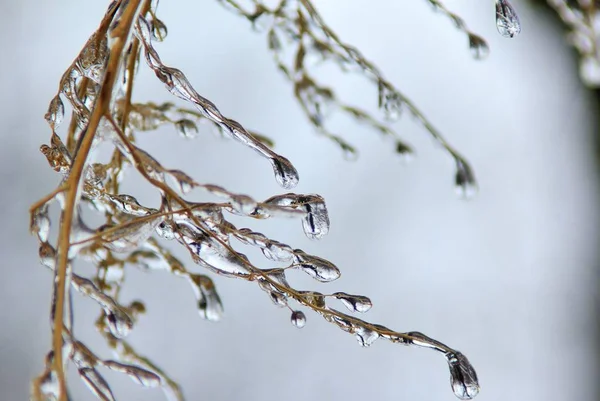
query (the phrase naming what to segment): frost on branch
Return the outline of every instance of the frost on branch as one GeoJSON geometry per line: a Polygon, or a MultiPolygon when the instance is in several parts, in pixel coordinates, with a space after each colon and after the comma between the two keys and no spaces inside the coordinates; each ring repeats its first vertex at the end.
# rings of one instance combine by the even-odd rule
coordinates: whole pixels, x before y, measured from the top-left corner
{"type": "MultiPolygon", "coordinates": [[[[295,288],[287,279],[288,270],[300,270],[321,283],[331,282],[340,277],[340,269],[329,261],[245,227],[237,227],[227,219],[232,215],[243,216],[250,226],[253,219],[295,218],[308,238],[318,240],[328,234],[330,221],[324,197],[314,194],[282,193],[261,201],[212,184],[201,183],[183,171],[169,168],[136,144],[136,134],[170,124],[183,137],[197,138],[199,121],[208,121],[214,128],[258,153],[272,165],[276,181],[286,190],[296,186],[299,174],[289,160],[271,150],[273,141],[248,129],[220,112],[217,106],[197,92],[182,71],[168,65],[159,55],[154,44],[167,36],[167,26],[157,18],[155,6],[146,1],[113,1],[99,27],[63,75],[45,117],[52,131],[50,142],[39,149],[62,180],[56,190],[32,206],[30,228],[40,241],[39,260],[54,275],[51,314],[53,340],[44,371],[32,384],[32,400],[69,400],[65,373],[67,364],[73,365],[88,388],[101,400],[116,399],[101,371],[109,369],[126,375],[141,386],[161,388],[169,400],[183,400],[183,391],[169,376],[125,341],[146,309],[142,300],[125,305],[118,298],[125,283],[125,269],[135,268],[147,271],[161,271],[186,280],[191,287],[190,302],[194,302],[201,318],[211,321],[221,320],[224,306],[212,280],[203,270],[256,284],[275,305],[289,312],[292,325],[301,329],[308,321],[303,309],[310,310],[354,337],[365,348],[379,339],[436,350],[444,355],[449,367],[453,392],[461,399],[473,398],[479,391],[476,373],[464,354],[418,332],[398,332],[356,317],[373,307],[369,297],[341,292],[329,294],[295,288]],[[95,325],[118,360],[99,357],[73,334],[74,292],[97,303],[100,313],[95,325]],[[181,104],[132,103],[131,96],[138,63],[145,63],[181,104]],[[160,194],[160,205],[146,205],[120,190],[124,170],[133,167],[160,194]],[[113,147],[112,157],[105,163],[93,163],[91,157],[101,142],[113,147]],[[50,240],[50,206],[57,206],[61,212],[57,241],[50,240]],[[85,208],[104,215],[106,223],[97,227],[88,225],[82,216],[85,208]],[[95,268],[90,278],[74,271],[75,260],[88,260],[95,268]],[[183,247],[196,266],[178,260],[169,249],[168,245],[183,247]],[[257,248],[265,258],[254,262],[242,252],[243,247],[257,248]],[[73,110],[62,138],[57,133],[65,118],[65,102],[73,110]],[[217,196],[218,202],[197,201],[198,191],[217,196]]],[[[389,119],[397,118],[402,108],[413,114],[456,160],[456,185],[467,190],[475,185],[474,175],[468,164],[440,135],[416,107],[388,81],[359,51],[342,43],[326,25],[308,0],[296,2],[284,1],[275,9],[246,14],[233,2],[226,2],[255,23],[259,17],[271,15],[268,38],[279,67],[294,84],[295,93],[311,122],[348,152],[355,152],[342,138],[328,132],[323,124],[327,108],[336,108],[390,136],[397,135],[385,124],[358,109],[338,101],[332,89],[317,84],[306,68],[307,58],[320,48],[324,58],[337,61],[345,69],[357,68],[378,85],[380,105],[389,119]],[[283,59],[284,47],[297,46],[292,65],[283,59]]],[[[399,153],[410,152],[410,148],[398,139],[396,148],[399,153]]]]}

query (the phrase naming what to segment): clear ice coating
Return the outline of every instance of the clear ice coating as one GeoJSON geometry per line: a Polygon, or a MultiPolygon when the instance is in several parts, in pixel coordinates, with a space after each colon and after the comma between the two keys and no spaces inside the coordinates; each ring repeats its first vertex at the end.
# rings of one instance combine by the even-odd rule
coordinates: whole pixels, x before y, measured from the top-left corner
{"type": "Polygon", "coordinates": [[[474,369],[466,357],[461,353],[457,351],[453,351],[448,353],[445,355],[449,366],[451,377],[451,386],[454,393],[459,399],[473,399],[479,392],[480,388],[478,382],[477,375],[474,369]]]}
{"type": "Polygon", "coordinates": [[[250,134],[245,128],[235,121],[225,117],[212,102],[198,94],[182,71],[165,65],[152,45],[152,30],[148,21],[140,15],[136,27],[136,33],[144,48],[145,58],[148,65],[155,73],[158,79],[164,83],[170,93],[195,105],[203,116],[222,128],[222,132],[254,150],[269,160],[272,165],[276,179],[283,188],[290,189],[297,185],[299,178],[297,170],[287,159],[277,154],[250,134]]]}
{"type": "Polygon", "coordinates": [[[496,0],[495,6],[496,10],[496,23],[498,31],[503,37],[512,38],[519,34],[521,31],[521,25],[517,14],[511,4],[506,0],[496,0]]]}
{"type": "Polygon", "coordinates": [[[99,374],[95,368],[91,367],[83,367],[78,370],[79,374],[83,380],[90,390],[95,394],[97,398],[103,401],[114,401],[115,399],[110,387],[104,378],[99,374]]]}
{"type": "Polygon", "coordinates": [[[304,209],[305,213],[302,224],[306,236],[311,239],[319,239],[326,235],[329,231],[330,223],[328,212],[324,198],[319,195],[312,194],[308,195],[304,195],[290,193],[271,197],[263,202],[267,205],[286,207],[297,209],[304,209]]]}
{"type": "Polygon", "coordinates": [[[374,343],[380,336],[377,332],[365,327],[361,326],[354,329],[354,333],[360,345],[364,347],[368,347],[374,343]]]}
{"type": "Polygon", "coordinates": [[[291,315],[291,322],[294,326],[298,328],[302,328],[304,327],[306,323],[306,319],[305,314],[301,311],[296,310],[298,311],[293,311],[291,315]]]}
{"type": "Polygon", "coordinates": [[[326,205],[324,199],[318,195],[311,195],[309,201],[304,204],[304,207],[307,213],[303,220],[303,229],[307,237],[311,239],[319,239],[326,235],[329,231],[330,222],[326,205]]]}
{"type": "Polygon", "coordinates": [[[113,298],[103,292],[89,279],[72,274],[72,284],[76,290],[94,300],[104,309],[106,322],[111,334],[117,338],[123,338],[127,336],[133,327],[133,321],[123,308],[116,303],[113,298]]]}
{"type": "MultiPolygon", "coordinates": [[[[272,151],[272,141],[223,116],[213,103],[198,94],[181,71],[163,64],[151,43],[153,39],[162,40],[167,34],[166,26],[150,10],[151,24],[141,16],[136,27],[146,62],[172,94],[194,104],[200,112],[177,108],[171,103],[130,104],[129,116],[122,112],[126,94],[133,77],[129,68],[121,68],[123,76],[113,76],[118,85],[110,98],[108,109],[93,137],[92,148],[104,141],[113,143],[161,193],[163,201],[160,210],[144,207],[133,196],[117,193],[126,165],[116,157],[108,164],[85,162],[82,195],[76,194],[76,210],[84,205],[106,215],[109,223],[96,231],[75,223],[67,257],[80,256],[96,264],[99,271],[92,282],[73,273],[71,263],[67,264],[67,275],[73,288],[97,302],[103,309],[104,325],[99,325],[110,346],[122,360],[144,367],[100,359],[72,337],[72,323],[68,322],[64,350],[74,349],[70,355],[84,381],[101,400],[115,399],[108,385],[96,369],[103,367],[125,374],[140,385],[174,390],[172,400],[183,400],[177,384],[120,339],[130,332],[144,304],[121,306],[116,300],[123,280],[126,263],[145,269],[165,270],[176,276],[189,279],[195,294],[200,315],[207,320],[219,320],[224,311],[211,278],[189,272],[153,235],[176,241],[187,248],[196,262],[218,273],[257,282],[275,304],[291,310],[291,323],[298,328],[305,326],[306,316],[287,305],[289,297],[355,336],[362,346],[369,346],[380,337],[399,343],[432,348],[445,354],[450,367],[453,390],[459,398],[472,398],[479,390],[475,372],[463,355],[420,333],[398,333],[380,325],[369,323],[331,308],[329,302],[335,297],[353,312],[367,312],[373,304],[367,297],[339,292],[328,295],[313,291],[299,291],[290,286],[286,277],[289,268],[299,268],[320,281],[336,280],[341,274],[336,266],[324,259],[310,255],[248,229],[238,229],[225,218],[223,211],[259,219],[274,217],[299,217],[307,238],[319,239],[329,232],[329,218],[324,199],[318,195],[282,194],[260,203],[245,195],[234,194],[218,186],[197,183],[183,171],[165,169],[154,157],[130,142],[130,134],[157,129],[160,125],[171,124],[185,137],[195,137],[199,131],[195,122],[184,117],[207,120],[222,133],[256,151],[271,163],[277,180],[285,189],[298,184],[298,172],[288,160],[272,151]],[[281,267],[261,268],[251,265],[248,258],[231,247],[230,240],[238,240],[247,245],[258,247],[268,260],[282,262],[281,267]],[[201,188],[229,203],[190,203],[163,187],[167,178],[185,194],[195,188],[201,188]],[[129,253],[114,256],[111,251],[129,253]]],[[[462,190],[475,185],[473,174],[466,162],[450,148],[415,106],[387,81],[358,50],[340,42],[319,17],[309,0],[281,0],[277,10],[262,6],[265,0],[257,0],[255,16],[262,13],[268,23],[270,47],[282,58],[286,45],[301,39],[304,54],[296,58],[296,71],[289,71],[291,80],[302,79],[306,87],[299,90],[309,117],[349,155],[357,154],[352,145],[322,128],[329,109],[343,110],[386,135],[396,135],[388,127],[361,110],[339,102],[333,91],[312,81],[302,64],[312,64],[307,59],[338,57],[352,65],[380,85],[380,106],[391,121],[398,118],[403,108],[418,119],[432,135],[457,161],[456,183],[462,190]],[[297,18],[306,18],[305,34],[315,29],[317,36],[303,37],[297,18]]],[[[51,145],[44,145],[41,150],[52,167],[66,178],[76,166],[72,162],[99,97],[103,77],[108,81],[107,63],[116,39],[100,29],[89,40],[61,80],[59,92],[51,101],[45,116],[53,131],[51,145]],[[67,148],[54,131],[64,117],[64,101],[74,110],[67,148]]],[[[56,250],[48,243],[50,222],[45,204],[32,213],[31,228],[40,241],[40,261],[56,273],[56,250]]],[[[39,389],[50,399],[58,399],[56,372],[50,371],[41,378],[39,389]]],[[[108,13],[101,25],[117,27],[129,2],[115,2],[116,14],[108,13]]],[[[482,58],[489,50],[481,38],[471,34],[470,43],[475,54],[482,58]]],[[[137,60],[140,54],[131,54],[135,46],[128,46],[122,54],[125,58],[119,61],[137,60]]],[[[398,141],[396,151],[400,154],[410,154],[410,148],[398,141]]],[[[242,16],[246,11],[235,5],[238,0],[227,0],[242,16]]],[[[468,33],[461,19],[452,16],[458,27],[468,33]]],[[[64,208],[63,193],[56,197],[64,208]]],[[[288,67],[279,59],[281,70],[288,67]]]]}
{"type": "Polygon", "coordinates": [[[102,362],[104,366],[112,370],[123,373],[130,377],[132,380],[145,387],[157,387],[161,385],[161,381],[160,377],[156,374],[145,369],[141,368],[137,366],[129,365],[114,361],[110,360],[102,362]]]}

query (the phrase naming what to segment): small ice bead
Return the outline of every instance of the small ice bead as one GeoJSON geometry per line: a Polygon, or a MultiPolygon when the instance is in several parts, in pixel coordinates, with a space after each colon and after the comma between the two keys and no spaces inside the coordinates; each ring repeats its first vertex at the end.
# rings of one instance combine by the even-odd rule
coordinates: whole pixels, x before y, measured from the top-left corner
{"type": "Polygon", "coordinates": [[[306,323],[306,319],[305,314],[301,311],[294,311],[291,315],[291,322],[295,327],[300,328],[304,327],[306,323]]]}
{"type": "Polygon", "coordinates": [[[521,30],[520,22],[515,10],[510,3],[506,0],[496,0],[496,23],[498,31],[501,35],[508,38],[512,38],[519,34],[521,30]]]}

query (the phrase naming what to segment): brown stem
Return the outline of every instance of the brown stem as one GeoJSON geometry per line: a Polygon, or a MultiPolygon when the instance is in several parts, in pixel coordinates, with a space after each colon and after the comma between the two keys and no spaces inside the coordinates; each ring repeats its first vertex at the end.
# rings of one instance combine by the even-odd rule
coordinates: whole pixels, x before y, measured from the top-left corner
{"type": "Polygon", "coordinates": [[[54,356],[53,368],[57,375],[59,383],[59,401],[66,401],[67,397],[65,375],[62,355],[63,341],[63,330],[65,291],[71,232],[78,194],[78,188],[97,128],[103,115],[108,111],[112,96],[113,88],[118,76],[123,50],[126,43],[141,0],[131,0],[126,5],[119,22],[112,32],[113,40],[101,88],[87,127],[81,140],[71,168],[69,177],[65,184],[66,188],[64,210],[61,217],[61,224],[58,241],[58,253],[56,275],[57,284],[56,307],[54,318],[53,344],[54,356]]]}

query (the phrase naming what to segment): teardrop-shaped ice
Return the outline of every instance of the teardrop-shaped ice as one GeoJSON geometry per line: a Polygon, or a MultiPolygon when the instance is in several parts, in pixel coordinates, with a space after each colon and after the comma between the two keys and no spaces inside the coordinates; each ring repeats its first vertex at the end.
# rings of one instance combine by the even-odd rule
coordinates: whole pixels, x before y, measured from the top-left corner
{"type": "Polygon", "coordinates": [[[288,159],[281,156],[275,156],[270,159],[275,175],[277,181],[283,188],[288,189],[294,188],[298,184],[299,178],[298,172],[288,159]]]}
{"type": "Polygon", "coordinates": [[[211,321],[216,321],[220,320],[223,314],[223,307],[220,298],[212,281],[210,278],[204,275],[197,274],[193,274],[188,276],[189,281],[196,297],[200,316],[204,319],[211,321]]]}
{"type": "Polygon", "coordinates": [[[370,329],[361,326],[355,329],[355,335],[360,345],[364,347],[367,347],[373,344],[380,336],[378,333],[370,329]]]}
{"type": "Polygon", "coordinates": [[[152,38],[160,42],[164,40],[167,36],[168,32],[167,28],[163,21],[161,21],[161,20],[157,18],[152,21],[152,38]]]}
{"type": "Polygon", "coordinates": [[[475,59],[482,59],[486,58],[489,54],[489,47],[486,41],[481,37],[475,34],[471,33],[468,35],[469,39],[469,46],[471,53],[475,59]]]}
{"type": "Polygon", "coordinates": [[[130,317],[120,308],[117,308],[110,311],[106,314],[106,320],[110,331],[113,336],[117,338],[123,338],[127,336],[130,332],[133,327],[133,323],[130,317]]]}
{"type": "Polygon", "coordinates": [[[456,167],[455,182],[457,193],[462,197],[466,199],[472,198],[476,195],[478,190],[477,183],[474,173],[472,169],[468,163],[464,160],[458,159],[456,162],[456,167]]]}
{"type": "Polygon", "coordinates": [[[501,35],[508,38],[512,38],[521,32],[521,27],[518,15],[508,0],[496,0],[495,6],[496,8],[496,23],[498,31],[501,35]]]}
{"type": "Polygon", "coordinates": [[[182,119],[175,122],[175,127],[182,137],[186,138],[191,139],[196,137],[198,133],[198,128],[196,124],[192,121],[188,119],[182,119]]]}
{"type": "Polygon", "coordinates": [[[344,305],[348,309],[354,312],[358,312],[363,313],[368,311],[372,306],[372,302],[368,297],[359,295],[353,295],[342,292],[337,292],[331,295],[340,300],[344,305]]]}
{"type": "Polygon", "coordinates": [[[473,399],[479,392],[480,388],[478,382],[477,375],[474,369],[466,357],[461,353],[457,351],[446,353],[446,359],[447,359],[451,375],[451,384],[454,394],[460,399],[473,399]]]}
{"type": "Polygon", "coordinates": [[[322,258],[307,254],[301,250],[297,249],[294,252],[294,257],[295,261],[303,271],[319,281],[326,282],[332,281],[338,279],[341,274],[338,268],[332,263],[322,258]]]}
{"type": "Polygon", "coordinates": [[[63,119],[64,115],[64,105],[60,97],[60,95],[56,95],[51,101],[49,105],[47,113],[45,114],[45,118],[51,127],[53,129],[57,128],[61,123],[63,119]]]}
{"type": "Polygon", "coordinates": [[[293,311],[291,315],[291,322],[294,326],[298,328],[302,328],[304,327],[306,323],[306,319],[305,314],[301,311],[293,311]]]}

